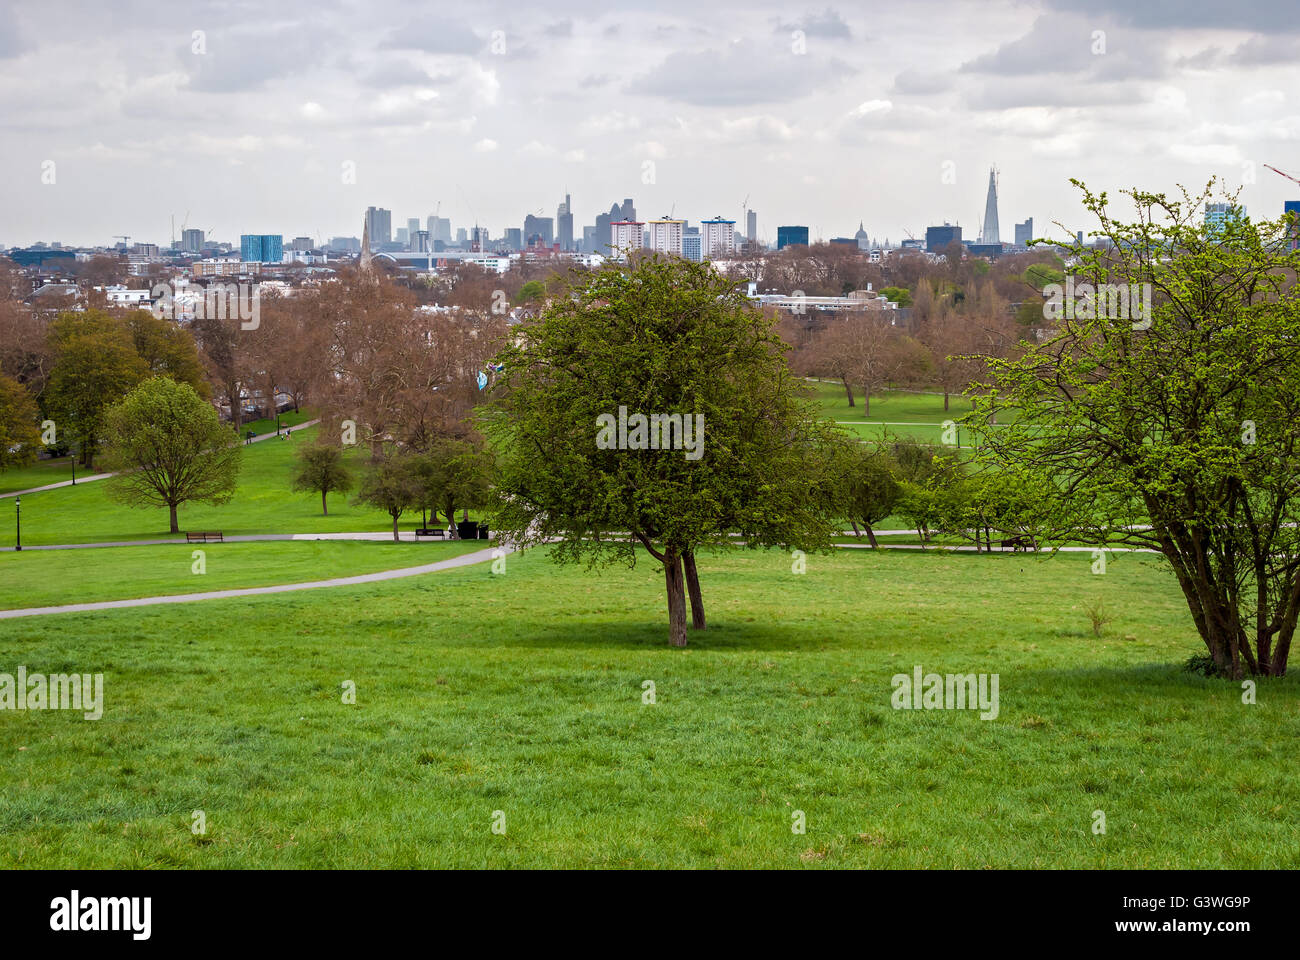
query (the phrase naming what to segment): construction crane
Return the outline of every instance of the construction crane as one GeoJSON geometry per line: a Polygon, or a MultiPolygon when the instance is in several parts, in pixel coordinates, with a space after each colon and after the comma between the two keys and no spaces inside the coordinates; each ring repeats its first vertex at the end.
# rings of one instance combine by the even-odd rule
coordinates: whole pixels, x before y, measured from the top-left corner
{"type": "Polygon", "coordinates": [[[118,239],[121,240],[124,246],[129,246],[128,242],[130,239],[130,235],[112,235],[114,239],[118,239]]]}
{"type": "Polygon", "coordinates": [[[1300,180],[1268,164],[1263,164],[1264,167],[1297,184],[1300,185],[1300,180]]]}

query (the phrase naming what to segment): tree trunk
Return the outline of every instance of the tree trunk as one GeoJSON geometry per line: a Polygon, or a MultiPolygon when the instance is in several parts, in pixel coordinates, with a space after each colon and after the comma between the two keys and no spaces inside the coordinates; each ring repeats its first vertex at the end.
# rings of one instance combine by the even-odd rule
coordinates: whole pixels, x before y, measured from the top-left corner
{"type": "Polygon", "coordinates": [[[327,506],[327,494],[325,490],[322,490],[322,507],[323,515],[326,516],[328,515],[327,506]]]}
{"type": "Polygon", "coordinates": [[[847,394],[848,406],[851,408],[855,407],[855,398],[850,384],[847,378],[842,378],[842,382],[847,394]]]}
{"type": "Polygon", "coordinates": [[[863,395],[863,415],[870,416],[870,392],[869,388],[864,388],[863,395]]]}
{"type": "Polygon", "coordinates": [[[687,647],[686,604],[681,557],[675,550],[669,549],[666,553],[664,561],[669,618],[669,644],[676,647],[687,647]]]}
{"type": "Polygon", "coordinates": [[[706,620],[695,557],[693,550],[688,550],[683,552],[683,561],[685,577],[690,601],[693,629],[706,629],[706,620]]]}
{"type": "Polygon", "coordinates": [[[445,506],[445,514],[447,518],[449,526],[449,530],[448,539],[459,539],[459,533],[456,526],[454,504],[449,500],[445,506]]]}
{"type": "Polygon", "coordinates": [[[400,542],[398,526],[398,514],[392,514],[393,522],[393,538],[395,542],[400,542]]]}
{"type": "Polygon", "coordinates": [[[947,412],[949,411],[949,405],[950,399],[948,390],[945,386],[944,393],[944,411],[947,412]]]}
{"type": "Polygon", "coordinates": [[[177,504],[169,504],[170,522],[170,532],[174,534],[179,532],[177,509],[177,504]]]}
{"type": "Polygon", "coordinates": [[[870,544],[873,549],[879,549],[878,541],[870,524],[863,525],[870,544]]]}

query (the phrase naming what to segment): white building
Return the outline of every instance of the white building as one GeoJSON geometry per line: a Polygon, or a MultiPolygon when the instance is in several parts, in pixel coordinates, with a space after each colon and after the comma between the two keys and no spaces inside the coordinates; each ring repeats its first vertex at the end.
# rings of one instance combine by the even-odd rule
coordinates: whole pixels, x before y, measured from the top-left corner
{"type": "Polygon", "coordinates": [[[653,251],[681,256],[683,251],[683,241],[685,220],[665,219],[648,221],[649,235],[648,247],[653,251]]]}
{"type": "Polygon", "coordinates": [[[621,258],[628,249],[637,250],[643,249],[644,238],[643,233],[644,222],[623,220],[610,222],[611,238],[610,248],[621,258]]]}
{"type": "Polygon", "coordinates": [[[701,235],[702,255],[708,259],[729,257],[735,252],[735,221],[715,217],[715,219],[701,221],[701,235]]]}

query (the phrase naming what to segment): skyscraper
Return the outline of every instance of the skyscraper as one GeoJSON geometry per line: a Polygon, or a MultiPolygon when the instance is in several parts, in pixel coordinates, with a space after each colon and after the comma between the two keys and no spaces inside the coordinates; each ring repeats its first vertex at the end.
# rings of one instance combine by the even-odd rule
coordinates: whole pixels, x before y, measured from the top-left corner
{"type": "Polygon", "coordinates": [[[573,217],[571,209],[571,200],[570,195],[566,193],[564,201],[558,206],[556,218],[556,238],[562,251],[570,251],[574,249],[573,236],[573,217]]]}
{"type": "Polygon", "coordinates": [[[753,245],[757,243],[757,220],[756,211],[751,209],[746,211],[746,217],[745,238],[748,244],[753,245]]]}
{"type": "Polygon", "coordinates": [[[1000,243],[1000,237],[997,202],[997,187],[996,168],[991,168],[982,232],[980,242],[986,244],[1000,243]]]}
{"type": "Polygon", "coordinates": [[[369,238],[372,246],[381,246],[391,242],[392,237],[391,224],[391,211],[383,208],[369,207],[366,212],[366,222],[369,228],[369,238]]]}
{"type": "Polygon", "coordinates": [[[525,246],[533,246],[536,242],[546,247],[552,246],[554,239],[554,219],[542,217],[529,214],[525,219],[523,226],[523,237],[525,246]]]}
{"type": "Polygon", "coordinates": [[[1023,223],[1016,223],[1014,238],[1016,247],[1026,247],[1033,238],[1033,218],[1031,217],[1026,219],[1023,223]]]}
{"type": "Polygon", "coordinates": [[[716,217],[712,219],[701,221],[702,235],[702,250],[705,258],[723,258],[731,256],[735,249],[734,238],[735,221],[716,217]]]}
{"type": "Polygon", "coordinates": [[[187,252],[191,252],[196,253],[201,252],[204,241],[204,230],[190,228],[182,230],[182,249],[187,252]]]}
{"type": "Polygon", "coordinates": [[[673,219],[664,218],[657,220],[652,220],[647,223],[649,234],[647,246],[653,251],[682,256],[685,221],[673,219]]]}
{"type": "Polygon", "coordinates": [[[259,262],[278,263],[283,260],[283,246],[282,235],[241,235],[241,260],[245,262],[259,262]]]}

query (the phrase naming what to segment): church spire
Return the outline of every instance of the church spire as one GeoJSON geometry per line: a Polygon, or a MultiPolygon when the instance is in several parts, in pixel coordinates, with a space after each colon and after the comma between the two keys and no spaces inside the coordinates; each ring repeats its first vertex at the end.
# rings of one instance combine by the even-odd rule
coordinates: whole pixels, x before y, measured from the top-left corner
{"type": "Polygon", "coordinates": [[[359,263],[359,267],[361,271],[370,271],[372,255],[370,248],[370,237],[369,226],[370,218],[367,214],[364,221],[359,263]]]}

